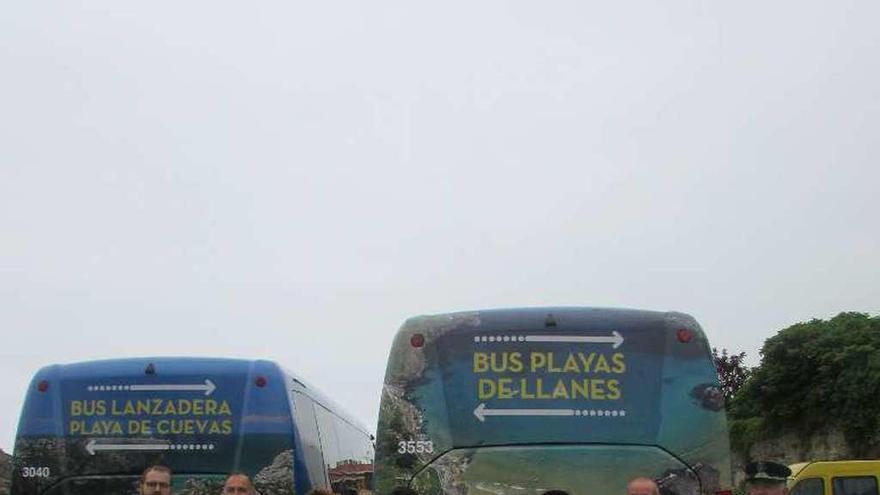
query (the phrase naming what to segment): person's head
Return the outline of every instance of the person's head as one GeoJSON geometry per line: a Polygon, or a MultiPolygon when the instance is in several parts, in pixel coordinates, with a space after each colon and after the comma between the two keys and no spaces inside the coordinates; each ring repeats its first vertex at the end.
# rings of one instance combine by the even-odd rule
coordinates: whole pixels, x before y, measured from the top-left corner
{"type": "Polygon", "coordinates": [[[255,491],[254,487],[249,477],[243,473],[237,472],[235,473],[231,473],[227,478],[224,484],[223,493],[225,495],[254,495],[255,491]]]}
{"type": "Polygon", "coordinates": [[[172,473],[169,467],[161,465],[152,465],[144,470],[141,476],[139,486],[141,495],[169,495],[171,492],[171,479],[172,473]]]}
{"type": "Polygon", "coordinates": [[[766,480],[757,480],[755,481],[750,481],[747,483],[749,495],[785,495],[789,492],[786,483],[782,482],[766,480]]]}
{"type": "Polygon", "coordinates": [[[627,495],[660,495],[658,484],[653,479],[646,477],[637,477],[630,480],[627,485],[627,495]]]}
{"type": "Polygon", "coordinates": [[[791,474],[791,470],[787,466],[773,462],[751,462],[745,466],[746,479],[749,495],[785,495],[789,492],[786,483],[788,478],[791,474]]]}

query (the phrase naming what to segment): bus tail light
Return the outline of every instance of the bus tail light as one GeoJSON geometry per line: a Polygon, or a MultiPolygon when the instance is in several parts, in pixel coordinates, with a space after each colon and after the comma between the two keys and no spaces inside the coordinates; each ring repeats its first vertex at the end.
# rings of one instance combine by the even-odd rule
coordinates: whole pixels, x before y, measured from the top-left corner
{"type": "MultiPolygon", "coordinates": [[[[682,328],[684,329],[679,329],[676,333],[678,341],[682,343],[688,343],[693,340],[694,334],[692,331],[682,328]]],[[[715,493],[721,493],[720,491],[715,493]]]]}
{"type": "Polygon", "coordinates": [[[42,392],[47,392],[49,388],[49,383],[47,380],[43,380],[38,383],[37,388],[39,392],[44,393],[42,392]]]}
{"type": "Polygon", "coordinates": [[[411,337],[410,342],[413,348],[420,348],[424,346],[425,340],[424,336],[421,334],[415,334],[411,337]]]}
{"type": "Polygon", "coordinates": [[[260,388],[262,388],[266,386],[268,382],[268,380],[263,376],[258,376],[255,380],[255,385],[260,388]]]}

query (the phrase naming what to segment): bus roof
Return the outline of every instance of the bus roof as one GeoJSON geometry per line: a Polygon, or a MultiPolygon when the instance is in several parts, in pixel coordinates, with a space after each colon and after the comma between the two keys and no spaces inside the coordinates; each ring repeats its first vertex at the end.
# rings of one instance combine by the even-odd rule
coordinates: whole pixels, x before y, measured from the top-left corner
{"type": "Polygon", "coordinates": [[[560,317],[592,318],[597,319],[608,318],[616,321],[622,318],[643,320],[648,319],[663,319],[671,317],[693,320],[692,316],[676,311],[663,311],[626,308],[597,307],[557,306],[549,307],[525,307],[495,308],[467,311],[460,311],[416,316],[407,319],[400,331],[417,322],[424,319],[449,319],[453,320],[477,317],[488,324],[494,321],[521,322],[525,319],[539,318],[543,323],[547,316],[560,317]]]}

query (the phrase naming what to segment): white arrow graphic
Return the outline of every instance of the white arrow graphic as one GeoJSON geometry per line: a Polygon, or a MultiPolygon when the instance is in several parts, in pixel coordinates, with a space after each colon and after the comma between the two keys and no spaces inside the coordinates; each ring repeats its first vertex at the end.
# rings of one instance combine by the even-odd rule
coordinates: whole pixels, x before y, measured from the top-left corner
{"type": "Polygon", "coordinates": [[[204,395],[209,396],[216,390],[216,386],[210,379],[206,379],[202,384],[164,384],[142,385],[97,385],[88,387],[88,391],[97,391],[101,392],[108,391],[133,391],[137,392],[148,391],[187,392],[204,392],[204,395]]]}
{"type": "Polygon", "coordinates": [[[113,443],[115,444],[99,444],[95,439],[91,439],[84,448],[90,455],[94,455],[98,452],[109,451],[166,451],[170,450],[175,451],[212,451],[216,448],[214,444],[177,444],[159,443],[151,444],[147,443],[129,444],[113,443]]]}
{"type": "Polygon", "coordinates": [[[574,416],[576,412],[572,409],[487,409],[485,403],[480,403],[473,412],[479,421],[484,422],[486,416],[574,416]]]}
{"type": "Polygon", "coordinates": [[[619,347],[624,341],[623,335],[616,331],[612,331],[611,336],[574,336],[530,335],[525,337],[525,342],[540,342],[563,343],[605,343],[612,344],[615,349],[619,347]]]}
{"type": "Polygon", "coordinates": [[[612,344],[615,349],[619,347],[624,341],[623,335],[616,331],[612,331],[611,335],[607,336],[588,336],[566,335],[519,335],[475,336],[475,342],[482,343],[534,342],[543,343],[583,343],[606,344],[612,344]]]}
{"type": "Polygon", "coordinates": [[[203,384],[195,384],[191,385],[183,384],[136,385],[130,385],[130,391],[204,391],[204,395],[208,396],[212,394],[216,388],[215,384],[211,380],[206,379],[203,384]]]}
{"type": "Polygon", "coordinates": [[[473,412],[479,421],[484,422],[486,416],[565,416],[588,417],[617,417],[622,418],[626,416],[626,410],[609,410],[553,409],[488,409],[484,403],[480,403],[473,412]]]}

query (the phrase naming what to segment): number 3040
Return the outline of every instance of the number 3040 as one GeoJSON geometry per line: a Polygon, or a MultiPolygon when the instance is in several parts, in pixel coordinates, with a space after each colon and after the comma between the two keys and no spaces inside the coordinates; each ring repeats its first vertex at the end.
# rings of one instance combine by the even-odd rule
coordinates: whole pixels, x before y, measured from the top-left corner
{"type": "Polygon", "coordinates": [[[42,478],[50,476],[50,467],[23,467],[21,473],[22,477],[27,478],[42,478]]]}
{"type": "Polygon", "coordinates": [[[434,453],[433,441],[400,441],[398,444],[398,454],[434,453]]]}

